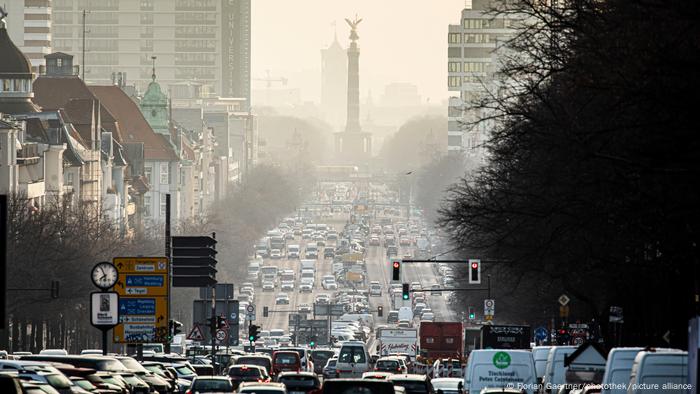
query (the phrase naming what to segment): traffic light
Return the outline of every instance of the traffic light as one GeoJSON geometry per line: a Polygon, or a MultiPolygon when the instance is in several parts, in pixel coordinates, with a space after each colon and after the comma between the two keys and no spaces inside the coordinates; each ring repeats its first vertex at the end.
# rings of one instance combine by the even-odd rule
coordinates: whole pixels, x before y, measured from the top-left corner
{"type": "Polygon", "coordinates": [[[312,348],[314,348],[316,344],[316,336],[314,335],[313,336],[312,335],[310,339],[309,346],[312,348]]]}
{"type": "Polygon", "coordinates": [[[396,260],[392,260],[392,280],[395,281],[399,281],[400,279],[401,260],[395,259],[396,260]]]}
{"type": "Polygon", "coordinates": [[[377,312],[378,316],[379,317],[383,317],[383,306],[378,306],[377,312]]]}
{"type": "Polygon", "coordinates": [[[177,335],[182,333],[182,328],[183,324],[181,322],[174,320],[170,320],[169,323],[170,331],[169,331],[173,337],[177,335]]]}
{"type": "Polygon", "coordinates": [[[222,329],[226,328],[227,325],[226,318],[222,316],[217,316],[217,318],[216,325],[218,329],[222,329]]]}
{"type": "Polygon", "coordinates": [[[263,309],[263,317],[268,317],[269,315],[269,311],[268,306],[264,306],[263,309]]]}
{"type": "Polygon", "coordinates": [[[475,312],[475,308],[471,306],[469,307],[468,308],[468,316],[469,320],[475,320],[476,317],[475,312]]]}
{"type": "Polygon", "coordinates": [[[402,299],[404,300],[408,300],[410,299],[409,290],[409,284],[407,283],[403,283],[402,288],[402,299]]]}
{"type": "Polygon", "coordinates": [[[250,342],[254,342],[258,340],[260,333],[260,327],[256,325],[251,324],[249,327],[249,333],[248,338],[250,342]]]}
{"type": "Polygon", "coordinates": [[[481,282],[480,274],[481,274],[480,264],[480,260],[476,259],[470,259],[469,262],[469,283],[472,284],[480,284],[481,282]]]}
{"type": "Polygon", "coordinates": [[[569,345],[570,343],[570,336],[567,330],[563,328],[557,331],[557,344],[560,345],[569,345]]]}

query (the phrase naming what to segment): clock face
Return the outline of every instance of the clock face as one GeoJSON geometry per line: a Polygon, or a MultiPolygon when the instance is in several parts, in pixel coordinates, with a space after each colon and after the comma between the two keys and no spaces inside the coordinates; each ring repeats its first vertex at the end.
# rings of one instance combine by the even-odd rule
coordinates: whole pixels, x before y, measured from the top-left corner
{"type": "Polygon", "coordinates": [[[105,290],[111,288],[117,281],[118,277],[118,273],[116,267],[112,264],[108,262],[99,263],[93,268],[91,276],[93,283],[99,288],[105,290]]]}

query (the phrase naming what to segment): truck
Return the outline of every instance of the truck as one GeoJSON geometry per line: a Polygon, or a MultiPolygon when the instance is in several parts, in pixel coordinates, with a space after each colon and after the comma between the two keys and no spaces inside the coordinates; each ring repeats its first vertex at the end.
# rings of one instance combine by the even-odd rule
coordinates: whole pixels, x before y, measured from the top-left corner
{"type": "Polygon", "coordinates": [[[531,330],[530,326],[509,325],[485,325],[481,327],[480,342],[480,349],[529,349],[531,340],[531,330]]]}
{"type": "Polygon", "coordinates": [[[461,358],[463,354],[463,326],[461,322],[432,322],[422,321],[419,329],[420,339],[420,356],[433,360],[439,358],[461,358]]]}
{"type": "Polygon", "coordinates": [[[256,243],[255,248],[255,252],[257,256],[264,257],[268,257],[271,249],[270,244],[270,238],[268,237],[263,237],[256,243]]]}
{"type": "Polygon", "coordinates": [[[301,272],[306,269],[310,269],[311,270],[316,271],[316,260],[310,259],[303,259],[301,260],[300,261],[299,268],[299,272],[301,272]]]}
{"type": "Polygon", "coordinates": [[[283,236],[280,235],[270,236],[270,249],[279,249],[280,251],[284,251],[286,246],[286,242],[283,236]]]}
{"type": "Polygon", "coordinates": [[[409,354],[414,361],[418,353],[418,330],[415,328],[393,329],[384,328],[379,331],[377,338],[377,342],[378,355],[383,357],[396,353],[409,354]]]}

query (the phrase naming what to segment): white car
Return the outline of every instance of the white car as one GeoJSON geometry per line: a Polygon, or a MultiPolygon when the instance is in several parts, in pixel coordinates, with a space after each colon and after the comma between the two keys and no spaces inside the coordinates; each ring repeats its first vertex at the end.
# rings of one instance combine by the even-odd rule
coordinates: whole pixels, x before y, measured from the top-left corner
{"type": "Polygon", "coordinates": [[[313,291],[313,282],[302,282],[299,286],[299,292],[301,293],[305,292],[309,292],[309,293],[313,291]]]}
{"type": "Polygon", "coordinates": [[[270,252],[270,258],[275,259],[280,259],[282,256],[281,250],[279,249],[272,249],[270,252]]]}
{"type": "Polygon", "coordinates": [[[276,304],[289,304],[290,302],[289,296],[285,293],[279,293],[276,298],[275,301],[276,304]]]}
{"type": "Polygon", "coordinates": [[[426,312],[428,313],[422,313],[421,316],[420,320],[423,321],[430,321],[430,322],[434,321],[434,313],[430,312],[426,312]]]}
{"type": "Polygon", "coordinates": [[[262,283],[262,289],[265,293],[265,291],[274,291],[275,286],[274,283],[275,282],[267,281],[262,283]]]}
{"type": "Polygon", "coordinates": [[[283,291],[293,291],[295,286],[295,283],[292,281],[283,281],[282,283],[281,281],[280,289],[283,291]]]}
{"type": "Polygon", "coordinates": [[[311,313],[312,311],[311,305],[306,303],[302,303],[304,304],[299,304],[299,305],[298,309],[299,313],[311,313]]]}
{"type": "Polygon", "coordinates": [[[382,289],[381,285],[377,282],[374,282],[370,284],[369,291],[369,295],[372,296],[377,296],[381,297],[382,293],[382,289]]]}
{"type": "Polygon", "coordinates": [[[335,280],[333,279],[329,280],[324,280],[322,283],[322,287],[326,290],[337,290],[338,288],[338,286],[335,280]]]}

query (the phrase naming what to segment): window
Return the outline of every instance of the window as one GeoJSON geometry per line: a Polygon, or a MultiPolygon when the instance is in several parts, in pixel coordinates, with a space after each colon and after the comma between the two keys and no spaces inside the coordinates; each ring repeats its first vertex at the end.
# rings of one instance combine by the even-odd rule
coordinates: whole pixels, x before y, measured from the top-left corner
{"type": "Polygon", "coordinates": [[[448,36],[448,43],[452,44],[456,44],[461,42],[461,37],[460,33],[449,33],[448,36]]]}
{"type": "Polygon", "coordinates": [[[56,60],[56,66],[58,67],[62,67],[62,60],[64,59],[59,58],[57,59],[56,60]]]}
{"type": "Polygon", "coordinates": [[[434,337],[426,337],[425,340],[426,343],[430,343],[430,344],[434,343],[434,337]]]}
{"type": "Polygon", "coordinates": [[[154,9],[154,5],[153,0],[140,0],[140,6],[141,10],[150,11],[151,11],[154,9]]]}
{"type": "Polygon", "coordinates": [[[449,47],[448,50],[448,57],[451,58],[461,58],[462,56],[462,48],[460,47],[449,47]]]}
{"type": "Polygon", "coordinates": [[[150,193],[149,193],[144,196],[144,215],[148,217],[152,216],[151,215],[151,197],[150,193]]]}
{"type": "MultiPolygon", "coordinates": [[[[448,138],[448,146],[453,147],[460,147],[461,149],[462,143],[462,136],[456,135],[449,135],[448,138]]],[[[428,342],[431,343],[433,342],[428,342]]]]}
{"type": "Polygon", "coordinates": [[[170,178],[169,167],[168,163],[161,163],[160,168],[160,184],[169,184],[170,182],[170,178]]]}
{"type": "Polygon", "coordinates": [[[346,363],[366,363],[366,358],[364,348],[360,347],[352,346],[343,347],[339,356],[339,362],[346,363]]]}
{"type": "Polygon", "coordinates": [[[448,77],[448,86],[451,87],[457,87],[461,86],[461,77],[457,76],[452,76],[448,77]]]}
{"type": "Polygon", "coordinates": [[[486,19],[464,19],[463,23],[463,27],[466,29],[480,29],[489,28],[490,26],[490,21],[486,19]]]}
{"type": "Polygon", "coordinates": [[[143,24],[153,24],[153,14],[149,13],[147,14],[141,14],[140,17],[140,23],[143,24]]]}
{"type": "Polygon", "coordinates": [[[160,193],[160,216],[164,218],[165,218],[166,214],[167,200],[166,202],[167,197],[166,193],[160,193]]]}
{"type": "Polygon", "coordinates": [[[153,170],[151,166],[148,165],[144,167],[144,174],[150,185],[152,178],[152,170],[153,170]]]}
{"type": "Polygon", "coordinates": [[[486,72],[488,67],[488,63],[482,62],[465,62],[464,65],[463,71],[466,72],[486,72]]]}
{"type": "Polygon", "coordinates": [[[448,62],[448,72],[461,72],[461,63],[459,62],[448,62]]]}

